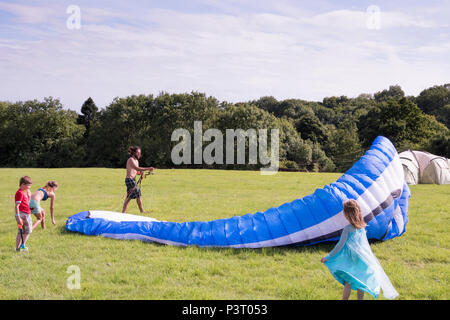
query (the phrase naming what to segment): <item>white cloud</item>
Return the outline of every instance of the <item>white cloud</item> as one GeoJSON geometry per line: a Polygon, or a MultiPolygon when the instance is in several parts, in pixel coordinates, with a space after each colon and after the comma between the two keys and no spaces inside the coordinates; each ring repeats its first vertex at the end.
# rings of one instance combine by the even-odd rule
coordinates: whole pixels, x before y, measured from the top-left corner
{"type": "Polygon", "coordinates": [[[15,18],[17,22],[30,24],[45,23],[53,20],[58,14],[57,7],[39,6],[22,5],[22,4],[0,2],[0,9],[14,14],[15,18]]]}
{"type": "MultiPolygon", "coordinates": [[[[278,12],[247,13],[188,13],[165,9],[144,10],[137,14],[110,9],[82,7],[82,29],[69,31],[64,24],[54,25],[49,33],[30,28],[28,34],[33,33],[39,40],[0,40],[0,70],[0,97],[11,99],[38,98],[49,95],[59,97],[71,108],[79,108],[87,96],[92,96],[98,105],[105,106],[116,96],[145,93],[200,91],[216,97],[220,100],[239,101],[258,98],[264,95],[273,95],[278,98],[296,98],[319,100],[326,96],[343,94],[355,96],[363,92],[372,93],[386,88],[391,84],[400,84],[408,94],[416,94],[430,84],[448,83],[449,65],[442,57],[448,56],[448,37],[442,36],[435,42],[432,37],[422,38],[409,42],[402,38],[405,32],[409,35],[416,29],[432,30],[431,35],[442,33],[439,25],[426,19],[397,12],[383,12],[381,30],[368,30],[366,26],[367,12],[351,10],[336,10],[318,14],[307,14],[301,9],[289,11],[289,5],[285,3],[278,12]],[[131,19],[136,23],[124,24],[131,19]],[[113,23],[103,23],[110,18],[113,23]]],[[[39,19],[31,17],[37,8],[13,7],[7,9],[18,14],[19,20],[37,23],[39,19]]],[[[47,8],[43,15],[50,18],[56,9],[47,8]]]]}

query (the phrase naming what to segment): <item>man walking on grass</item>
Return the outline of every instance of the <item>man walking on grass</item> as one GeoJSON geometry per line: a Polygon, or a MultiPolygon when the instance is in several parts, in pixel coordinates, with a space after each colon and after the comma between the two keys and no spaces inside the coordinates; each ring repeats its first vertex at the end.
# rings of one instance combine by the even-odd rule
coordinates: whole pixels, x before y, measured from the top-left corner
{"type": "Polygon", "coordinates": [[[141,192],[140,188],[137,186],[136,177],[138,174],[143,175],[145,171],[152,171],[155,169],[152,167],[139,167],[139,160],[141,156],[141,151],[140,147],[136,146],[132,146],[127,150],[131,157],[127,160],[126,167],[127,171],[126,175],[125,182],[127,189],[127,196],[123,204],[123,208],[122,213],[126,213],[130,199],[136,199],[140,212],[144,213],[143,206],[142,208],[141,192]]]}

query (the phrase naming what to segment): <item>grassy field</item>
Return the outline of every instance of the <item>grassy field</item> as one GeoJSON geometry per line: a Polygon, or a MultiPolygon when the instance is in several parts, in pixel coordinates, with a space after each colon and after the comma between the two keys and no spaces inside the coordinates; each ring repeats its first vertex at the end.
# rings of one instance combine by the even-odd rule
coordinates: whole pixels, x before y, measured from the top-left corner
{"type": "MultiPolygon", "coordinates": [[[[0,216],[0,299],[301,299],[341,299],[342,287],[319,260],[333,248],[334,243],[294,248],[235,249],[204,249],[195,247],[181,248],[137,241],[126,241],[87,236],[66,231],[64,227],[67,216],[90,209],[120,211],[124,197],[124,169],[0,169],[0,202],[2,210],[0,216]],[[57,180],[60,184],[56,204],[56,228],[47,218],[47,229],[36,228],[28,240],[29,253],[16,253],[14,248],[17,229],[14,217],[14,196],[21,175],[30,175],[34,181],[32,192],[44,185],[47,180],[57,180]],[[81,273],[81,288],[72,290],[67,288],[68,266],[79,266],[81,273]]],[[[293,173],[281,172],[273,176],[261,176],[259,172],[206,170],[158,170],[143,183],[143,200],[145,209],[152,211],[147,215],[157,219],[178,222],[199,220],[204,221],[261,211],[312,193],[316,189],[336,180],[341,174],[321,173],[293,173]]],[[[450,299],[450,185],[411,185],[409,220],[406,233],[400,238],[371,244],[372,249],[400,295],[398,299],[450,299]]],[[[129,213],[140,214],[134,201],[129,206],[129,213]]],[[[42,203],[49,215],[49,201],[42,203]]],[[[365,299],[373,299],[367,293],[365,299]]]]}

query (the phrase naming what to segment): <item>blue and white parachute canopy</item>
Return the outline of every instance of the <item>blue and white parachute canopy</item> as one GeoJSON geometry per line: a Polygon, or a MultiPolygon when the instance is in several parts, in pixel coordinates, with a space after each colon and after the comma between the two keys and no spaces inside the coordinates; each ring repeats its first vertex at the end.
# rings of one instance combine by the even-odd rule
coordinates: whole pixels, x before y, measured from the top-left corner
{"type": "Polygon", "coordinates": [[[338,240],[343,229],[348,223],[343,214],[343,200],[356,199],[360,205],[366,224],[366,232],[369,239],[387,240],[404,234],[408,218],[408,200],[410,196],[410,190],[404,179],[402,164],[394,146],[386,137],[378,136],[368,151],[344,174],[335,182],[304,197],[261,212],[228,218],[202,222],[198,221],[181,223],[161,221],[151,218],[104,211],[84,211],[69,217],[66,223],[66,230],[117,239],[134,239],[178,246],[253,248],[293,245],[307,245],[321,242],[338,240]]]}

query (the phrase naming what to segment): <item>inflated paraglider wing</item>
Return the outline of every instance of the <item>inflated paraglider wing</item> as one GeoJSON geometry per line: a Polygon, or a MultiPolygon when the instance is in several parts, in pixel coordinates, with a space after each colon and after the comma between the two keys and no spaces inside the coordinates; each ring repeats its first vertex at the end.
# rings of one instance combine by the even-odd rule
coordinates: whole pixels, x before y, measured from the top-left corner
{"type": "Polygon", "coordinates": [[[306,245],[339,239],[342,230],[348,223],[343,214],[343,200],[356,199],[360,205],[365,220],[367,224],[366,230],[368,239],[386,240],[399,236],[405,232],[405,227],[408,220],[408,201],[410,194],[408,186],[405,182],[402,165],[394,145],[386,138],[379,135],[374,141],[370,149],[344,174],[335,182],[304,197],[264,211],[230,218],[201,222],[196,221],[179,223],[175,222],[157,221],[151,218],[107,213],[99,211],[85,211],[69,217],[66,224],[66,230],[119,239],[137,239],[172,245],[184,246],[254,248],[293,245],[306,245]]]}

